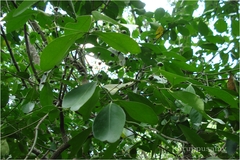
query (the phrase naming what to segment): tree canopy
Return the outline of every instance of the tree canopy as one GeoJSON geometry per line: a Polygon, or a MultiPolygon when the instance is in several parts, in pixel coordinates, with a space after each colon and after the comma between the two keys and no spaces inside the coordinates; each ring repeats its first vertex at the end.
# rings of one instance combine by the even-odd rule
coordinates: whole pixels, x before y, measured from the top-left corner
{"type": "Polygon", "coordinates": [[[172,13],[167,12],[163,5],[152,12],[144,10],[145,4],[139,0],[122,0],[92,1],[88,0],[60,1],[19,0],[19,1],[1,1],[1,54],[1,157],[19,159],[88,159],[92,158],[103,159],[144,159],[159,158],[164,159],[173,158],[184,159],[205,158],[212,159],[239,158],[239,94],[238,90],[239,80],[239,2],[234,0],[222,1],[223,0],[207,1],[188,0],[170,1],[173,8],[172,13]],[[199,16],[192,16],[198,8],[201,2],[205,11],[199,16]]]}

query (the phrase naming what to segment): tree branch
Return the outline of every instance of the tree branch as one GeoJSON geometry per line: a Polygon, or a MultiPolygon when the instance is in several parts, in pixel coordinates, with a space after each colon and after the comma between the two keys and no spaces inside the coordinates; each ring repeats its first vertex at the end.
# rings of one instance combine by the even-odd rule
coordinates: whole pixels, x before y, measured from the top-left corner
{"type": "Polygon", "coordinates": [[[53,154],[50,159],[54,159],[58,158],[59,155],[65,150],[70,147],[70,145],[67,141],[66,143],[63,143],[53,154]]]}
{"type": "Polygon", "coordinates": [[[33,62],[33,57],[32,56],[34,55],[31,55],[29,45],[30,45],[28,39],[27,30],[27,26],[25,23],[24,28],[24,35],[26,46],[27,53],[29,60],[30,65],[33,71],[35,77],[38,82],[40,83],[40,80],[38,76],[35,68],[33,62]]]}
{"type": "Polygon", "coordinates": [[[43,121],[48,115],[48,113],[42,118],[40,119],[42,120],[40,120],[35,128],[35,136],[33,144],[30,150],[26,156],[24,160],[26,160],[28,157],[32,152],[36,144],[37,139],[38,135],[38,129],[40,125],[43,121]]]}

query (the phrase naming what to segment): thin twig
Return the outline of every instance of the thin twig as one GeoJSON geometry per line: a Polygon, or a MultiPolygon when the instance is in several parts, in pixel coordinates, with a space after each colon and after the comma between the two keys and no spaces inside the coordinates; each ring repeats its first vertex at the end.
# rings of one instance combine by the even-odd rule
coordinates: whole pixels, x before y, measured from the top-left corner
{"type": "Polygon", "coordinates": [[[26,160],[28,157],[32,152],[36,144],[36,143],[38,136],[38,129],[40,125],[43,121],[48,115],[48,112],[44,117],[40,119],[40,120],[35,128],[35,137],[33,143],[33,144],[30,150],[26,156],[24,160],[26,160]]]}
{"type": "Polygon", "coordinates": [[[33,63],[33,57],[32,56],[34,55],[31,55],[29,45],[30,45],[29,42],[27,32],[27,26],[25,23],[24,28],[24,35],[26,46],[27,53],[29,60],[30,65],[33,71],[35,77],[38,82],[40,83],[40,80],[37,73],[33,63]]]}
{"type": "MultiPolygon", "coordinates": [[[[6,35],[3,29],[2,25],[0,25],[1,30],[2,34],[1,35],[5,41],[9,52],[14,65],[18,72],[20,72],[20,69],[15,59],[11,48],[9,43],[8,42],[6,35]]],[[[27,88],[27,86],[24,80],[21,78],[21,80],[24,86],[27,88]]]]}

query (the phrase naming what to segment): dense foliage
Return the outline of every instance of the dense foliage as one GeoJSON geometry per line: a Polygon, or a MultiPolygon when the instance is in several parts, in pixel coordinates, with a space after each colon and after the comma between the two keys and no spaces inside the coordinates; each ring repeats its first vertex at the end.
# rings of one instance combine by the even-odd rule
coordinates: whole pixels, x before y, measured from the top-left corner
{"type": "Polygon", "coordinates": [[[87,159],[92,158],[108,159],[113,158],[163,158],[235,158],[239,158],[239,102],[238,88],[239,66],[239,18],[238,1],[201,1],[204,6],[204,12],[199,17],[193,16],[194,11],[199,7],[200,1],[179,0],[172,3],[173,9],[172,13],[165,12],[164,5],[153,12],[145,12],[143,1],[116,0],[104,1],[35,1],[2,1],[1,10],[1,46],[1,156],[21,159],[46,158],[70,159],[77,158],[87,159]],[[52,9],[52,14],[44,12],[50,5],[52,9]]]}

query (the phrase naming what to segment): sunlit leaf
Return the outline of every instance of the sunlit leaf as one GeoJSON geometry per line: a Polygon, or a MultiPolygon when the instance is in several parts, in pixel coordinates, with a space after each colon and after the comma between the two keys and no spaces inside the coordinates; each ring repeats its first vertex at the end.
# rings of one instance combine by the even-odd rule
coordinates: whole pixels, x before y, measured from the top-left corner
{"type": "Polygon", "coordinates": [[[97,35],[110,46],[119,51],[124,52],[122,53],[127,53],[129,52],[133,54],[137,54],[141,52],[141,50],[138,44],[138,43],[128,36],[124,34],[109,32],[107,33],[96,31],[91,34],[97,35]]]}
{"type": "Polygon", "coordinates": [[[74,89],[67,93],[63,99],[62,106],[64,108],[69,108],[73,111],[79,110],[79,108],[83,106],[92,96],[95,90],[97,82],[92,82],[80,86],[74,89]]]}

